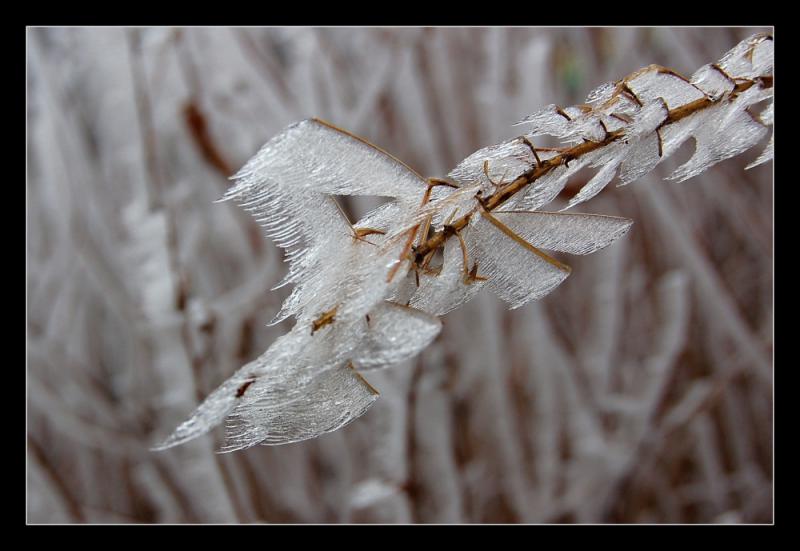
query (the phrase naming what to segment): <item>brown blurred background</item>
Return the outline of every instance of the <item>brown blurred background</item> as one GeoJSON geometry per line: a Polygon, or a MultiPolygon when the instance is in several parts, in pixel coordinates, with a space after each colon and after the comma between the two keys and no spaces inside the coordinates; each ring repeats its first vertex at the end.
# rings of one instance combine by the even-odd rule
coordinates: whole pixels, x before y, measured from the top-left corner
{"type": "MultiPolygon", "coordinates": [[[[420,357],[369,378],[383,395],[366,415],[339,432],[297,444],[216,455],[220,432],[166,452],[149,451],[219,383],[267,348],[290,324],[266,327],[288,290],[268,291],[283,275],[282,255],[243,211],[231,204],[213,204],[228,186],[227,178],[281,128],[304,117],[321,116],[385,148],[424,174],[441,177],[475,149],[521,133],[512,124],[548,103],[579,104],[591,89],[655,62],[689,75],[761,28],[153,28],[33,28],[28,30],[28,363],[28,522],[35,523],[434,522],[439,523],[772,522],[773,163],[744,171],[760,147],[679,185],[662,179],[693,152],[690,145],[645,178],[624,188],[610,187],[578,210],[634,218],[632,233],[613,246],[592,256],[569,259],[574,275],[545,299],[511,312],[487,292],[444,318],[443,333],[420,357]]],[[[346,208],[364,214],[374,201],[349,197],[346,208]]],[[[592,176],[579,172],[575,185],[592,176]]]]}

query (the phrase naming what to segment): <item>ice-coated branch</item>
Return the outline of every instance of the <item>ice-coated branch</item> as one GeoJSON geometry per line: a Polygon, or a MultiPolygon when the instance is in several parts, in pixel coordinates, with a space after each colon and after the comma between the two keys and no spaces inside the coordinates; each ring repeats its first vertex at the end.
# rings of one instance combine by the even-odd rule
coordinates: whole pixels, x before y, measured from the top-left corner
{"type": "MultiPolygon", "coordinates": [[[[722,67],[736,67],[729,54],[719,63],[704,66],[689,80],[668,69],[654,65],[643,69],[614,84],[603,85],[589,95],[589,103],[605,100],[597,106],[585,105],[565,109],[552,105],[521,121],[533,124],[534,130],[527,135],[477,152],[459,165],[451,175],[462,179],[466,175],[479,179],[488,162],[499,161],[505,170],[514,162],[519,162],[527,147],[534,159],[528,162],[528,168],[509,183],[494,187],[494,191],[480,201],[487,212],[500,208],[537,181],[563,167],[555,185],[540,184],[537,188],[546,189],[552,199],[566,184],[567,177],[586,165],[604,167],[569,203],[570,208],[594,196],[613,179],[616,168],[622,165],[625,184],[644,175],[691,137],[697,138],[699,143],[695,157],[674,172],[673,179],[685,180],[720,161],[745,151],[760,141],[767,125],[773,122],[773,104],[763,111],[759,120],[754,120],[746,108],[772,96],[772,38],[768,35],[757,35],[745,41],[750,49],[737,48],[741,56],[755,56],[759,51],[758,66],[741,73],[747,76],[731,77],[722,67]],[[531,137],[546,134],[567,139],[581,138],[581,143],[553,154],[550,148],[538,150],[533,146],[531,137]],[[728,135],[734,143],[725,144],[724,135],[728,135]],[[539,153],[553,155],[542,160],[539,153]]],[[[415,250],[419,256],[441,247],[448,234],[440,230],[415,250]]],[[[450,224],[455,231],[466,227],[473,213],[469,212],[450,224]]],[[[772,159],[773,143],[771,139],[763,154],[749,168],[772,159]]],[[[485,170],[484,180],[491,180],[485,170]]],[[[484,193],[484,187],[475,192],[484,193]]]]}
{"type": "MultiPolygon", "coordinates": [[[[469,301],[484,285],[514,308],[547,295],[569,275],[571,269],[548,252],[588,255],[609,245],[629,231],[632,221],[612,216],[542,211],[563,189],[570,177],[586,166],[600,169],[568,204],[567,209],[595,196],[617,176],[623,185],[644,176],[691,137],[697,140],[695,154],[670,177],[683,181],[760,143],[773,121],[772,104],[755,117],[748,109],[772,97],[773,40],[763,33],[743,41],[716,63],[703,66],[689,80],[664,67],[650,66],[591,92],[585,105],[563,108],[551,105],[521,121],[531,126],[524,136],[479,150],[465,159],[444,178],[425,178],[397,159],[363,139],[315,118],[293,124],[271,140],[234,176],[235,184],[222,199],[235,201],[252,214],[285,253],[290,266],[283,283],[295,285],[275,320],[295,317],[296,325],[253,362],[248,363],[213,392],[158,449],[179,445],[226,421],[226,451],[260,444],[281,444],[312,438],[339,428],[366,412],[379,395],[361,371],[387,367],[415,356],[437,336],[442,325],[438,317],[469,301]],[[353,224],[335,201],[334,195],[388,196],[389,201],[353,224]],[[563,142],[557,149],[535,146],[543,134],[563,142]]],[[[764,152],[751,166],[772,158],[772,139],[764,152]]]]}

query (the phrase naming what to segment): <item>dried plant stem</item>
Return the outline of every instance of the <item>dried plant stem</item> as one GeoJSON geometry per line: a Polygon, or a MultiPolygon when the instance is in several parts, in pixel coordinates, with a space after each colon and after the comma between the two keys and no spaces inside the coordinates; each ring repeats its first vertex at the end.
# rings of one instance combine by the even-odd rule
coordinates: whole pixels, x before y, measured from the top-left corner
{"type": "MultiPolygon", "coordinates": [[[[483,210],[491,211],[501,206],[518,192],[559,166],[564,165],[586,154],[597,150],[625,137],[624,129],[608,133],[604,140],[597,142],[585,141],[549,159],[537,162],[531,169],[525,172],[513,181],[498,188],[496,192],[483,199],[478,196],[483,210]]],[[[418,264],[430,252],[443,246],[447,238],[466,227],[475,211],[474,209],[450,223],[451,231],[439,230],[422,244],[414,249],[414,262],[418,264]]],[[[656,131],[716,104],[721,100],[705,97],[669,111],[666,118],[656,131]]],[[[731,94],[740,94],[756,84],[770,89],[773,84],[772,77],[762,77],[754,80],[743,80],[737,83],[731,94]]]]}

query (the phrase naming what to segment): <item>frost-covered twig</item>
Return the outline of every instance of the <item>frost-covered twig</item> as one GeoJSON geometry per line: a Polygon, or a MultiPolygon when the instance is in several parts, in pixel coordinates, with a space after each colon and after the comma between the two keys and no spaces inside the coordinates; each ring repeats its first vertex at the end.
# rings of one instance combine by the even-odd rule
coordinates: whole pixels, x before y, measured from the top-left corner
{"type": "MultiPolygon", "coordinates": [[[[443,179],[423,177],[387,153],[360,138],[315,118],[293,125],[271,140],[235,177],[236,183],[224,198],[236,200],[256,217],[279,246],[286,248],[290,269],[283,283],[296,285],[274,321],[293,316],[298,320],[292,330],[218,388],[160,448],[171,447],[196,437],[228,418],[226,451],[261,443],[278,444],[307,439],[337,429],[364,413],[377,397],[377,390],[366,381],[361,371],[392,365],[417,354],[433,340],[440,328],[438,317],[470,300],[484,285],[515,308],[548,294],[568,276],[571,270],[544,250],[582,255],[598,251],[626,233],[632,221],[608,216],[543,211],[539,209],[554,200],[574,173],[585,167],[602,167],[570,202],[567,209],[594,196],[618,174],[623,184],[644,176],[691,137],[698,143],[694,156],[672,175],[682,181],[759,143],[773,119],[771,105],[756,119],[747,108],[772,97],[772,37],[758,34],[736,46],[717,63],[704,66],[688,79],[660,66],[649,66],[618,82],[599,87],[589,95],[588,104],[564,109],[553,105],[525,119],[534,128],[524,136],[479,150],[467,158],[443,179]],[[374,195],[391,199],[353,225],[335,202],[334,195],[374,195]],[[565,143],[564,147],[536,147],[540,135],[549,135],[565,143]]],[[[772,141],[756,164],[772,157],[772,141]]]]}

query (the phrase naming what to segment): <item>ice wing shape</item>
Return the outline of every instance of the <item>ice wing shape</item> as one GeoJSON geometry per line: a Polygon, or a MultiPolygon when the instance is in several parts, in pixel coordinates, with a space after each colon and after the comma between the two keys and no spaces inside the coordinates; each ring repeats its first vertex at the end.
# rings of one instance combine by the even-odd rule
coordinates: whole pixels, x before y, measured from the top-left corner
{"type": "Polygon", "coordinates": [[[262,176],[267,175],[292,191],[306,191],[334,195],[370,195],[403,198],[410,196],[420,197],[427,187],[425,179],[401,161],[374,145],[321,119],[308,119],[290,126],[266,144],[234,177],[239,183],[230,193],[236,194],[241,186],[247,187],[257,183],[262,176]]]}
{"type": "Polygon", "coordinates": [[[571,176],[576,173],[589,162],[591,156],[587,156],[570,162],[569,166],[564,165],[556,167],[539,178],[525,190],[519,193],[506,202],[499,210],[535,210],[553,201],[563,189],[571,176]]]}
{"type": "Polygon", "coordinates": [[[287,334],[280,338],[259,358],[245,366],[216,389],[174,433],[155,449],[164,449],[183,443],[207,432],[228,418],[228,439],[224,449],[237,449],[258,443],[260,438],[274,444],[301,440],[334,430],[365,412],[378,394],[350,365],[364,370],[387,366],[411,358],[428,345],[440,331],[441,323],[437,318],[411,308],[384,302],[374,306],[369,314],[369,321],[361,319],[356,322],[337,321],[313,335],[300,322],[287,334]]]}
{"type": "MultiPolygon", "coordinates": [[[[683,181],[697,175],[717,163],[740,154],[757,144],[765,135],[767,131],[766,126],[760,121],[755,119],[746,108],[767,96],[755,86],[744,92],[733,103],[723,103],[691,117],[685,124],[691,128],[691,134],[696,140],[696,149],[692,157],[677,169],[667,179],[683,181]]],[[[677,142],[680,138],[687,139],[687,135],[674,136],[670,134],[670,142],[677,142]]],[[[673,130],[680,133],[680,124],[673,130]]],[[[674,148],[676,144],[670,143],[670,149],[674,148]]]]}
{"type": "Polygon", "coordinates": [[[628,88],[642,105],[646,105],[662,98],[670,110],[706,97],[704,93],[685,78],[670,70],[656,65],[651,65],[629,76],[625,81],[628,88]]]}
{"type": "Polygon", "coordinates": [[[736,84],[735,80],[732,78],[716,64],[708,64],[703,66],[694,73],[691,78],[691,83],[701,90],[711,99],[715,101],[719,100],[725,94],[733,91],[736,84]]]}
{"type": "Polygon", "coordinates": [[[489,193],[495,188],[490,181],[484,169],[485,162],[492,181],[496,183],[502,182],[506,183],[512,181],[535,165],[535,159],[530,148],[521,139],[517,138],[484,148],[477,151],[460,162],[453,170],[448,173],[448,177],[465,185],[479,184],[483,193],[489,193]]]}
{"type": "Polygon", "coordinates": [[[288,443],[313,437],[335,430],[364,413],[377,398],[379,393],[344,359],[335,364],[324,364],[314,367],[299,365],[291,358],[283,358],[287,363],[275,364],[266,372],[258,360],[246,366],[209,395],[188,420],[181,424],[168,439],[153,450],[163,450],[186,442],[208,432],[228,418],[224,451],[243,448],[263,442],[270,444],[288,443]]]}
{"type": "MultiPolygon", "coordinates": [[[[368,331],[366,323],[361,319],[356,322],[337,321],[312,335],[304,324],[299,323],[288,333],[277,339],[264,354],[243,367],[208,396],[196,409],[189,418],[178,427],[169,438],[155,449],[166,449],[197,437],[211,430],[227,417],[249,408],[258,403],[261,410],[284,410],[294,403],[302,402],[310,391],[329,387],[324,374],[347,363],[353,357],[368,331]],[[323,383],[315,381],[321,376],[323,383]]],[[[272,422],[265,418],[265,423],[272,422]]],[[[347,379],[342,375],[341,380],[347,379]]]]}
{"type": "Polygon", "coordinates": [[[762,75],[772,74],[774,59],[774,42],[772,36],[765,34],[757,34],[741,42],[727,53],[718,63],[719,67],[729,75],[740,78],[756,78],[762,75]]]}
{"type": "Polygon", "coordinates": [[[612,181],[617,172],[620,161],[618,160],[615,162],[609,162],[598,171],[580,190],[575,196],[571,198],[565,210],[590,199],[596,195],[612,181]]]}
{"type": "Polygon", "coordinates": [[[417,309],[388,302],[383,302],[372,309],[368,315],[368,331],[353,358],[353,362],[359,369],[364,370],[386,367],[411,358],[428,346],[441,330],[441,322],[438,318],[417,309]]]}
{"type": "Polygon", "coordinates": [[[530,136],[549,135],[559,138],[565,141],[579,141],[586,140],[596,142],[602,141],[606,137],[607,131],[597,113],[592,112],[591,108],[587,106],[575,106],[564,108],[551,104],[524,119],[517,124],[531,124],[530,136]]]}
{"type": "Polygon", "coordinates": [[[298,398],[301,387],[319,373],[346,360],[358,342],[359,324],[336,323],[328,330],[312,336],[306,327],[298,323],[290,332],[280,337],[258,358],[242,367],[208,396],[182,424],[161,444],[154,449],[164,449],[183,443],[206,433],[219,424],[238,407],[252,400],[270,398],[276,406],[284,401],[290,401],[298,398]]]}
{"type": "Polygon", "coordinates": [[[210,394],[200,405],[187,420],[180,424],[166,440],[151,449],[155,451],[161,451],[185,443],[206,433],[221,423],[236,405],[237,395],[240,388],[245,388],[253,377],[248,372],[252,365],[248,364],[227,380],[210,394]]]}
{"type": "Polygon", "coordinates": [[[533,136],[546,135],[550,135],[556,137],[563,137],[569,134],[569,125],[570,119],[557,104],[550,104],[518,121],[514,126],[525,124],[530,125],[530,132],[533,136]]]}
{"type": "MultiPolygon", "coordinates": [[[[542,249],[577,254],[589,254],[608,246],[627,232],[632,224],[631,220],[613,216],[582,214],[569,214],[534,211],[499,211],[490,215],[505,227],[506,232],[484,219],[473,222],[464,232],[468,250],[466,259],[456,237],[445,242],[442,265],[438,273],[419,273],[419,287],[412,292],[409,305],[434,315],[441,316],[467,302],[486,285],[514,307],[544,296],[568,275],[569,269],[536,249],[542,249]],[[479,279],[471,279],[468,272],[475,267],[475,259],[479,259],[475,275],[479,279]]],[[[411,273],[408,284],[413,286],[415,277],[411,273]]]]}
{"type": "Polygon", "coordinates": [[[639,109],[625,128],[625,139],[611,143],[601,150],[586,155],[582,166],[602,167],[588,183],[569,201],[566,210],[593,197],[609,184],[618,172],[621,185],[629,183],[648,173],[660,162],[663,156],[661,136],[656,130],[668,115],[664,99],[658,98],[652,102],[639,109]]]}
{"type": "Polygon", "coordinates": [[[368,383],[364,377],[356,371],[352,363],[344,362],[323,372],[312,378],[298,382],[298,397],[290,401],[277,404],[267,399],[252,401],[237,408],[226,422],[226,436],[222,451],[227,452],[243,449],[257,444],[274,445],[296,442],[316,437],[339,429],[365,413],[378,397],[378,391],[368,383]]]}
{"type": "Polygon", "coordinates": [[[562,282],[570,273],[570,268],[549,257],[521,238],[491,214],[484,211],[479,215],[474,216],[467,230],[465,237],[470,258],[480,259],[477,266],[477,275],[488,279],[487,284],[488,288],[506,302],[514,309],[546,295],[562,282]]]}
{"type": "Polygon", "coordinates": [[[276,320],[284,319],[290,315],[295,315],[299,321],[309,324],[323,313],[335,309],[335,319],[349,322],[363,317],[373,305],[382,300],[400,278],[396,278],[391,282],[387,281],[388,275],[398,263],[408,264],[408,260],[400,260],[404,244],[399,241],[380,248],[373,243],[351,237],[348,243],[340,245],[337,249],[319,251],[317,262],[286,300],[276,320]]]}
{"type": "MultiPolygon", "coordinates": [[[[772,76],[774,48],[771,36],[760,34],[744,40],[725,55],[718,63],[701,67],[692,77],[692,82],[713,100],[719,103],[666,128],[663,147],[665,156],[672,154],[690,135],[697,140],[696,152],[689,161],[677,169],[669,178],[682,181],[692,177],[718,162],[742,153],[760,141],[766,133],[765,125],[771,125],[771,117],[762,115],[759,120],[754,119],[746,108],[773,96],[773,87],[764,83],[772,76]],[[754,79],[751,86],[738,94],[734,93],[735,84],[744,79],[754,79]]],[[[771,158],[771,139],[763,155],[749,166],[753,166],[771,158]]]]}
{"type": "Polygon", "coordinates": [[[289,297],[274,322],[278,322],[297,312],[307,296],[313,295],[313,291],[305,293],[305,287],[313,286],[309,281],[310,275],[320,272],[323,252],[343,250],[351,244],[353,234],[349,224],[333,198],[319,193],[293,193],[282,185],[279,172],[269,171],[265,168],[263,173],[242,177],[234,187],[226,194],[225,199],[235,199],[266,230],[266,234],[280,247],[286,249],[286,259],[290,265],[287,274],[275,288],[290,284],[300,284],[289,297]]]}
{"type": "MultiPolygon", "coordinates": [[[[772,159],[774,155],[774,132],[763,151],[756,160],[746,166],[746,169],[751,169],[772,159]]],[[[769,103],[771,104],[760,113],[759,119],[762,123],[768,126],[772,126],[774,121],[774,103],[769,103]]]]}
{"type": "Polygon", "coordinates": [[[563,252],[578,255],[590,254],[609,245],[627,233],[634,221],[620,217],[591,214],[568,213],[506,211],[494,213],[495,217],[520,237],[535,247],[547,250],[563,252]]]}
{"type": "Polygon", "coordinates": [[[746,169],[750,169],[760,165],[774,158],[774,136],[772,136],[765,147],[762,153],[751,163],[746,166],[746,169]]]}
{"type": "MultiPolygon", "coordinates": [[[[297,285],[273,322],[278,322],[290,316],[313,317],[322,306],[315,306],[321,297],[338,289],[325,266],[343,265],[346,257],[355,255],[363,260],[371,255],[363,254],[368,244],[355,240],[352,227],[331,195],[363,194],[397,197],[397,202],[412,205],[419,200],[427,186],[423,179],[400,161],[365,141],[322,121],[310,119],[291,126],[268,142],[234,177],[235,184],[223,198],[237,200],[267,231],[267,235],[286,250],[290,267],[287,275],[279,286],[292,283],[297,285]]],[[[363,282],[377,275],[364,272],[363,282]]],[[[360,262],[362,267],[370,262],[360,262]]]]}

